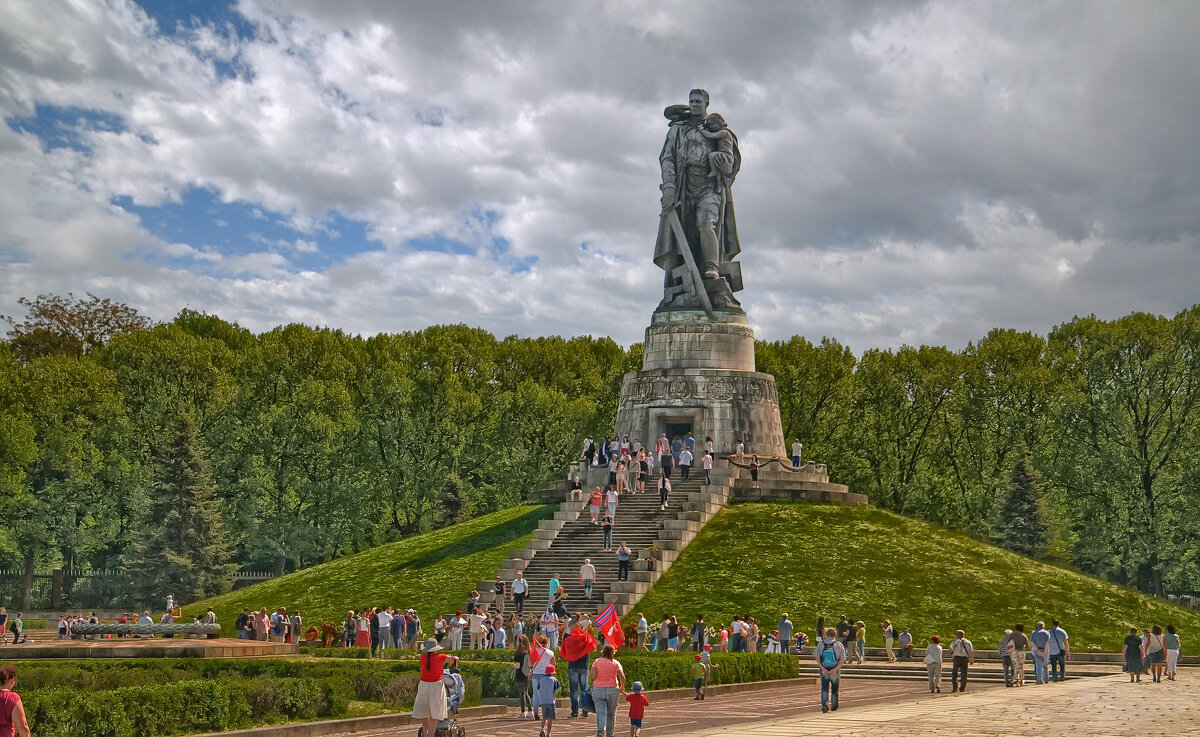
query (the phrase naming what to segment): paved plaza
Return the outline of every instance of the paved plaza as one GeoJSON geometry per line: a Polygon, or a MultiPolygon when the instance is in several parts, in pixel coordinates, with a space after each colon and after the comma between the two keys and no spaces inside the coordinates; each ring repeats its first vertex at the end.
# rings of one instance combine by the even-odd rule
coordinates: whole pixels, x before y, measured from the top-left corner
{"type": "MultiPolygon", "coordinates": [[[[1188,669],[1177,682],[1130,684],[1124,675],[1084,678],[1058,684],[1010,689],[991,683],[974,684],[968,693],[932,695],[918,682],[848,678],[843,681],[840,710],[822,715],[816,683],[806,679],[784,685],[710,697],[703,702],[681,699],[653,701],[642,733],[648,737],[682,735],[702,737],[908,737],[932,733],[944,737],[1055,737],[1200,735],[1200,683],[1188,669]]],[[[533,737],[539,731],[536,723],[507,716],[462,721],[469,737],[533,737]]],[[[595,720],[558,719],[552,732],[559,737],[590,737],[595,734],[595,720]]],[[[409,737],[416,733],[415,725],[355,733],[357,737],[409,737]]],[[[617,735],[628,735],[627,706],[619,711],[617,735]]]]}
{"type": "Polygon", "coordinates": [[[725,726],[658,734],[687,734],[699,736],[811,737],[828,736],[910,737],[925,734],[960,737],[1050,737],[1186,735],[1200,733],[1200,682],[1185,677],[1191,673],[1184,672],[1185,680],[1155,684],[1147,681],[1132,685],[1125,675],[1081,679],[1058,684],[1010,689],[993,686],[961,694],[919,695],[906,699],[853,708],[853,695],[839,712],[759,721],[739,727],[725,726]]]}

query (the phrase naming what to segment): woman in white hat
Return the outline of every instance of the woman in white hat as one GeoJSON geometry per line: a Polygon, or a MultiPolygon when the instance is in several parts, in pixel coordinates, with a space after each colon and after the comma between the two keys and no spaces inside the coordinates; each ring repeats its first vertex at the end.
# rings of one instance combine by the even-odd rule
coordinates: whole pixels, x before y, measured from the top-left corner
{"type": "Polygon", "coordinates": [[[448,709],[445,688],[442,682],[445,667],[448,660],[451,667],[457,666],[458,658],[437,652],[442,649],[434,638],[425,641],[419,661],[420,667],[420,678],[412,713],[412,718],[424,720],[424,735],[435,735],[437,722],[448,718],[448,709]]]}

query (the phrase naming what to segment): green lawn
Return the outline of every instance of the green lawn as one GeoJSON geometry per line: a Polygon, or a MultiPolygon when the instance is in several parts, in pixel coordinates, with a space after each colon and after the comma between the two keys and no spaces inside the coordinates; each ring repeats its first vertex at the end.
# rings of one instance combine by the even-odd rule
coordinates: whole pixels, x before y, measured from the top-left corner
{"type": "Polygon", "coordinates": [[[227,636],[233,636],[232,625],[241,609],[286,606],[290,612],[299,607],[306,626],[328,620],[341,623],[348,609],[380,605],[417,609],[425,631],[432,632],[432,622],[437,613],[452,612],[461,607],[478,581],[493,578],[512,550],[522,549],[540,520],[552,517],[557,505],[519,505],[443,529],[425,533],[250,586],[184,607],[185,615],[202,614],[209,605],[214,608],[227,636]]]}
{"type": "Polygon", "coordinates": [[[633,611],[644,611],[651,620],[669,611],[689,623],[701,612],[709,624],[728,623],[734,613],[754,616],[764,631],[772,630],[785,610],[795,624],[811,634],[821,614],[832,624],[843,614],[867,622],[867,646],[884,645],[878,623],[887,617],[898,627],[908,626],[922,647],[933,633],[945,638],[961,627],[979,648],[996,646],[1004,628],[1023,620],[1029,633],[1037,620],[1061,619],[1075,650],[1118,651],[1129,626],[1175,623],[1184,638],[1200,632],[1200,614],[1058,567],[1026,558],[965,536],[877,509],[800,503],[733,505],[713,519],[633,611]]]}

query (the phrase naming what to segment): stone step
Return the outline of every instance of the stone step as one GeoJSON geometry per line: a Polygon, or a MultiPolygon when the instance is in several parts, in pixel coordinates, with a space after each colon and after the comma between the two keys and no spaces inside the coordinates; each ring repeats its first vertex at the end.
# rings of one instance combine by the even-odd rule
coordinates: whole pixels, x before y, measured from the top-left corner
{"type": "Polygon", "coordinates": [[[631,581],[614,581],[608,587],[608,591],[612,593],[631,594],[642,596],[651,588],[652,583],[645,581],[631,581]]]}

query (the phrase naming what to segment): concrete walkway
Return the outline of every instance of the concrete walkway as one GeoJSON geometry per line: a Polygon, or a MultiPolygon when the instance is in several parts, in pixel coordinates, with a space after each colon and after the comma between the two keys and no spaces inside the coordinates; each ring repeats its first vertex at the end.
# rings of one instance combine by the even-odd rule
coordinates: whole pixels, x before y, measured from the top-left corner
{"type": "MultiPolygon", "coordinates": [[[[930,733],[943,737],[1139,737],[1200,735],[1200,673],[1187,668],[1176,682],[1130,684],[1126,675],[1098,676],[1045,685],[1010,689],[994,683],[973,683],[967,693],[930,695],[924,683],[862,678],[843,679],[839,711],[821,714],[816,679],[777,682],[741,692],[717,695],[703,701],[657,698],[653,692],[643,731],[645,737],[693,736],[704,737],[911,737],[930,733]]],[[[468,737],[535,737],[539,725],[510,714],[463,721],[468,737]]],[[[569,710],[561,709],[552,733],[557,737],[593,737],[596,721],[563,719],[569,710]]],[[[356,732],[353,737],[410,737],[417,732],[414,726],[356,732]]],[[[620,706],[616,734],[621,737],[628,735],[627,706],[620,706]]]]}
{"type": "Polygon", "coordinates": [[[838,712],[766,721],[735,727],[723,726],[675,733],[703,737],[820,737],[910,737],[921,734],[970,737],[1046,737],[1200,735],[1200,683],[1193,672],[1183,672],[1179,681],[1130,683],[1126,674],[1016,689],[992,688],[960,694],[921,695],[902,702],[858,708],[845,708],[854,702],[847,700],[838,712]]]}

